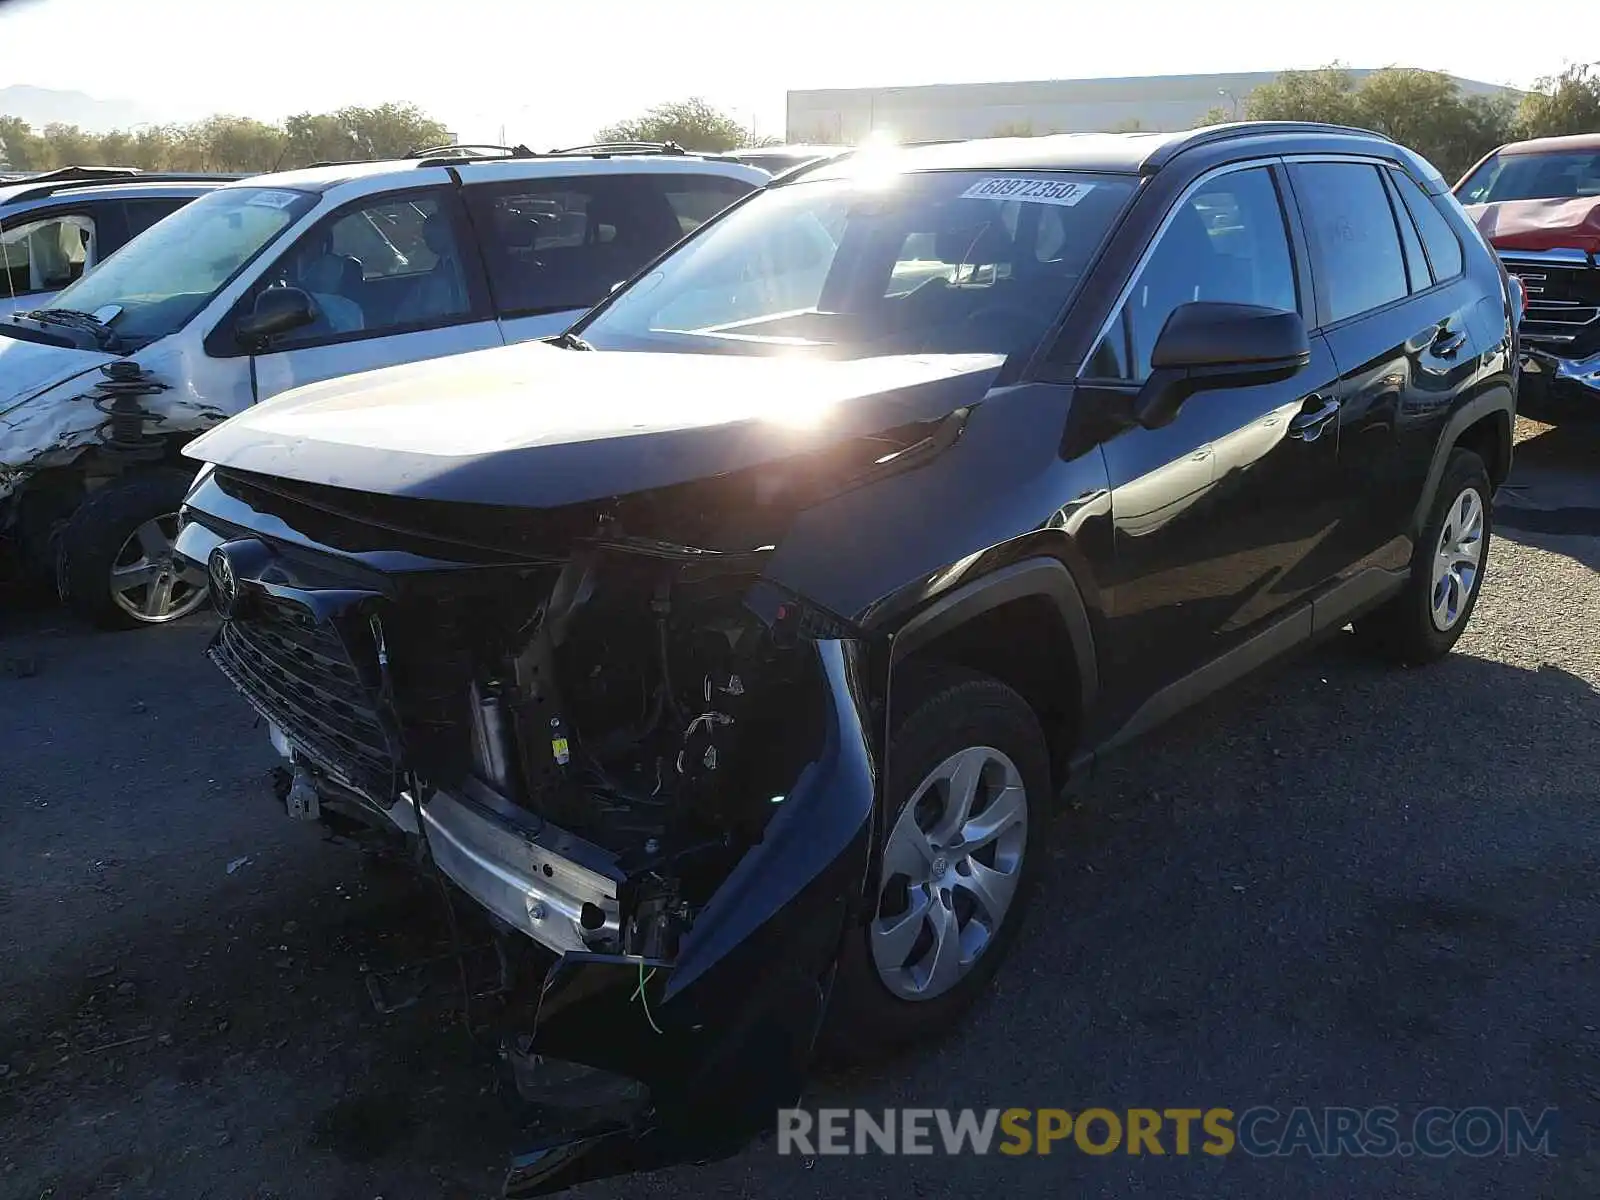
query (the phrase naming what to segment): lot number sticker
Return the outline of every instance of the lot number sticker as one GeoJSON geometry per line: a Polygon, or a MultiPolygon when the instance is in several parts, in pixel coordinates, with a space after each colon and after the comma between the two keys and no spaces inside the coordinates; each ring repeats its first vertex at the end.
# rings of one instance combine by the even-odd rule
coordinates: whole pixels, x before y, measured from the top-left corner
{"type": "Polygon", "coordinates": [[[1056,179],[1005,176],[985,178],[962,193],[960,198],[1005,199],[1072,207],[1094,188],[1093,184],[1056,179]]]}

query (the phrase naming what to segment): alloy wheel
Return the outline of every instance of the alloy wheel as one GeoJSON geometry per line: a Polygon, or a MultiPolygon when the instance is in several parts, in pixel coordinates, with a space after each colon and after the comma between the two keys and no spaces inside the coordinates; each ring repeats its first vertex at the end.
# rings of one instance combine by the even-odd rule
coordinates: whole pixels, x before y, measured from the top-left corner
{"type": "Polygon", "coordinates": [[[199,608],[207,599],[207,583],[203,572],[180,564],[173,551],[178,529],[178,515],[174,513],[152,518],[137,527],[120,548],[111,571],[109,585],[114,603],[136,621],[149,624],[165,623],[184,617],[199,608]]]}
{"type": "Polygon", "coordinates": [[[1445,514],[1433,560],[1430,606],[1433,625],[1441,632],[1450,630],[1460,619],[1473,592],[1482,563],[1485,506],[1477,488],[1468,487],[1462,490],[1445,514]]]}
{"type": "Polygon", "coordinates": [[[999,934],[1020,880],[1027,838],[1028,798],[1018,768],[1008,756],[993,747],[975,745],[948,757],[924,778],[905,805],[885,844],[878,907],[869,928],[869,943],[878,977],[893,994],[906,1000],[926,1000],[941,995],[966,976],[999,934]]]}

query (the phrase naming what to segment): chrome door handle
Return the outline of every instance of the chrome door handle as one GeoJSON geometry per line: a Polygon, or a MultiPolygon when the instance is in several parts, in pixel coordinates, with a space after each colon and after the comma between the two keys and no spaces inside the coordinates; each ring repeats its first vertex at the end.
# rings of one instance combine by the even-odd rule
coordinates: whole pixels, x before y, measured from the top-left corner
{"type": "Polygon", "coordinates": [[[1467,341],[1467,335],[1463,332],[1450,333],[1447,329],[1441,329],[1430,348],[1435,355],[1445,358],[1453,357],[1467,341]]]}
{"type": "Polygon", "coordinates": [[[1306,399],[1307,404],[1318,403],[1318,407],[1309,411],[1303,411],[1290,421],[1288,437],[1309,442],[1316,441],[1339,411],[1341,403],[1338,399],[1321,397],[1314,394],[1306,399]]]}

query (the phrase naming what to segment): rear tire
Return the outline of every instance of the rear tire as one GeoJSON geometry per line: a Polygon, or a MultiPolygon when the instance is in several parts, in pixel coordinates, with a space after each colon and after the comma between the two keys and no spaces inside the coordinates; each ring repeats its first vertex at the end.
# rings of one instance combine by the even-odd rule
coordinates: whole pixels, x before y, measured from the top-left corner
{"type": "Polygon", "coordinates": [[[71,610],[102,629],[125,629],[168,623],[199,609],[208,598],[204,576],[180,571],[171,558],[171,540],[176,534],[176,517],[193,477],[180,469],[162,467],[127,474],[92,492],[70,517],[58,538],[56,570],[61,598],[71,610]]]}
{"type": "Polygon", "coordinates": [[[823,1054],[837,1062],[867,1062],[949,1030],[991,981],[1018,932],[1030,897],[1042,850],[1040,827],[1049,805],[1049,758],[1046,740],[1034,712],[1016,692],[991,677],[941,666],[897,690],[908,697],[890,740],[879,851],[884,864],[862,920],[847,929],[822,1037],[823,1054]],[[959,801],[965,779],[976,781],[968,806],[959,801]],[[939,956],[951,936],[953,959],[939,956]]]}
{"type": "Polygon", "coordinates": [[[1379,654],[1400,664],[1423,665],[1447,655],[1466,627],[1474,609],[1486,572],[1492,529],[1492,487],[1485,464],[1474,452],[1458,448],[1450,452],[1426,526],[1415,545],[1409,577],[1401,594],[1354,624],[1357,635],[1379,654]]]}

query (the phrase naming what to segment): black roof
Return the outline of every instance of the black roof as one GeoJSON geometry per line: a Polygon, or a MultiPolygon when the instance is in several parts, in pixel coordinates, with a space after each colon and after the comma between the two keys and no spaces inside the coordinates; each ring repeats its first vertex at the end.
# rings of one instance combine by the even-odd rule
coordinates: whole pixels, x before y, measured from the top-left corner
{"type": "Polygon", "coordinates": [[[1374,132],[1335,125],[1295,122],[1236,122],[1177,132],[1095,133],[988,139],[908,147],[888,146],[818,163],[786,175],[783,180],[839,177],[852,173],[861,153],[883,154],[890,169],[905,171],[977,169],[1020,170],[1072,170],[1104,173],[1153,174],[1179,155],[1205,148],[1239,147],[1246,153],[1334,150],[1383,145],[1391,155],[1425,166],[1421,159],[1374,132]]]}

